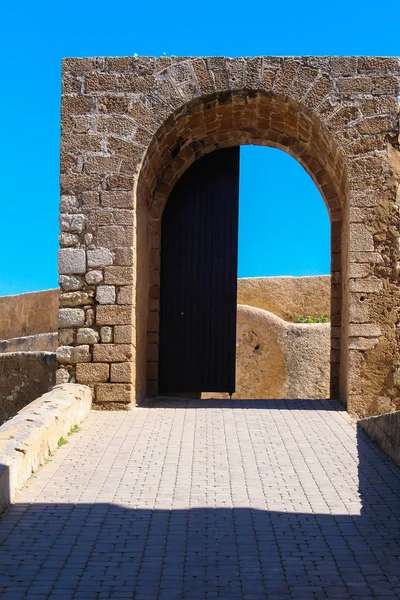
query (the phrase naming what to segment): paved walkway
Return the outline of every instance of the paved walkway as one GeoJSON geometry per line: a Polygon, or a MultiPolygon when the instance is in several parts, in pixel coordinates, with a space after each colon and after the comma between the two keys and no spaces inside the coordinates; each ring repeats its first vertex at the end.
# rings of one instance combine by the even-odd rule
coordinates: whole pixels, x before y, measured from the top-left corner
{"type": "Polygon", "coordinates": [[[221,599],[275,600],[400,598],[400,473],[334,403],[313,401],[197,401],[151,404],[129,413],[92,412],[79,433],[73,434],[31,481],[15,503],[0,519],[0,596],[1,600],[131,598],[136,600],[221,599]]]}

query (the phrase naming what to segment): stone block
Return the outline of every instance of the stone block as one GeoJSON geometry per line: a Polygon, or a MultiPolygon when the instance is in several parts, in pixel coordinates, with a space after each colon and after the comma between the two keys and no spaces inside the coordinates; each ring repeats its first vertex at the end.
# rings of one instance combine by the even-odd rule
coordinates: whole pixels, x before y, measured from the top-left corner
{"type": "Polygon", "coordinates": [[[101,196],[102,200],[102,206],[112,208],[133,209],[133,204],[134,202],[133,197],[133,193],[130,191],[120,191],[104,191],[101,196]]]}
{"type": "Polygon", "coordinates": [[[94,267],[92,268],[101,267],[105,267],[113,264],[114,259],[113,254],[109,249],[105,248],[96,248],[98,249],[88,250],[87,253],[87,257],[88,267],[94,267]]]}
{"type": "Polygon", "coordinates": [[[66,369],[60,368],[56,370],[56,385],[59,385],[70,382],[70,376],[69,372],[66,369]]]}
{"type": "Polygon", "coordinates": [[[58,335],[58,339],[59,345],[64,345],[68,346],[74,344],[75,334],[75,329],[71,328],[66,328],[64,329],[59,329],[58,335]]]}
{"type": "Polygon", "coordinates": [[[65,196],[61,196],[59,208],[60,208],[60,213],[69,213],[77,211],[79,208],[79,202],[77,197],[75,196],[71,196],[63,195],[65,196]]]}
{"type": "Polygon", "coordinates": [[[350,337],[348,346],[349,350],[363,350],[363,351],[372,349],[379,343],[379,339],[377,338],[354,337],[350,337]]]}
{"type": "Polygon", "coordinates": [[[85,285],[83,278],[80,276],[76,276],[60,275],[58,281],[62,289],[67,292],[72,291],[77,291],[82,289],[85,285]]]}
{"type": "Polygon", "coordinates": [[[91,359],[89,347],[88,345],[83,345],[74,347],[72,346],[63,346],[58,348],[56,353],[57,359],[60,364],[73,364],[86,362],[90,362],[91,359]]]}
{"type": "Polygon", "coordinates": [[[368,304],[367,300],[360,300],[365,297],[363,295],[351,293],[349,296],[349,318],[350,322],[357,323],[367,323],[370,319],[370,310],[368,304]]]}
{"type": "Polygon", "coordinates": [[[147,347],[147,360],[150,361],[158,362],[159,354],[159,348],[158,344],[154,343],[150,343],[147,347]]]}
{"type": "Polygon", "coordinates": [[[358,324],[350,324],[349,329],[349,337],[363,337],[368,338],[373,337],[377,337],[381,335],[381,330],[379,326],[372,323],[362,323],[358,324]]]}
{"type": "Polygon", "coordinates": [[[132,384],[120,384],[116,383],[112,384],[103,384],[99,384],[95,386],[96,396],[96,402],[101,402],[130,403],[134,401],[134,392],[132,384]]]}
{"type": "Polygon", "coordinates": [[[63,248],[58,251],[58,269],[60,274],[82,274],[86,272],[86,254],[84,249],[72,248],[63,248]]]}
{"type": "Polygon", "coordinates": [[[133,234],[133,227],[118,226],[114,226],[110,225],[105,227],[99,227],[97,234],[97,241],[98,245],[106,248],[113,249],[119,247],[132,246],[133,234]]]}
{"type": "Polygon", "coordinates": [[[96,321],[97,325],[126,325],[131,324],[133,316],[132,311],[132,307],[126,306],[98,305],[96,311],[96,321]]]}
{"type": "Polygon", "coordinates": [[[133,248],[131,247],[128,247],[124,248],[116,248],[115,251],[115,257],[114,264],[120,266],[132,266],[133,264],[133,248]]]}
{"type": "Polygon", "coordinates": [[[118,291],[117,296],[117,303],[121,305],[132,305],[134,302],[134,287],[130,285],[126,286],[122,286],[118,291]]]}
{"type": "Polygon", "coordinates": [[[350,223],[349,246],[350,252],[357,252],[361,251],[366,252],[374,252],[374,243],[372,234],[370,233],[365,225],[360,223],[350,223]]]}
{"type": "Polygon", "coordinates": [[[113,328],[108,326],[105,326],[100,328],[100,338],[102,343],[112,343],[113,341],[113,328]]]}
{"type": "Polygon", "coordinates": [[[370,273],[370,267],[368,264],[360,263],[351,263],[349,266],[349,277],[352,278],[360,278],[367,277],[370,273]]]}
{"type": "Polygon", "coordinates": [[[376,277],[371,277],[364,279],[351,279],[349,288],[351,292],[378,293],[382,288],[382,281],[376,277]]]}
{"type": "Polygon", "coordinates": [[[132,284],[133,280],[133,267],[114,266],[110,266],[105,268],[104,277],[104,281],[106,284],[117,285],[128,285],[132,284]]]}
{"type": "Polygon", "coordinates": [[[147,362],[147,377],[149,380],[153,380],[158,378],[159,371],[159,367],[158,362],[147,362]]]}
{"type": "Polygon", "coordinates": [[[60,293],[60,306],[67,307],[85,306],[93,304],[93,292],[74,291],[70,292],[60,293]]]}
{"type": "Polygon", "coordinates": [[[79,235],[70,233],[61,233],[58,237],[59,243],[61,247],[75,247],[79,245],[80,241],[79,235]]]}
{"type": "Polygon", "coordinates": [[[95,329],[89,328],[81,328],[77,330],[77,343],[78,345],[85,344],[94,344],[98,343],[99,339],[99,334],[95,329]]]}
{"type": "Polygon", "coordinates": [[[114,286],[106,285],[99,285],[96,289],[96,299],[99,304],[105,305],[110,304],[110,305],[115,304],[116,298],[116,292],[114,286]]]}
{"type": "Polygon", "coordinates": [[[76,365],[76,374],[77,382],[86,384],[103,383],[108,381],[109,375],[109,364],[101,363],[81,363],[76,365]]]}
{"type": "Polygon", "coordinates": [[[60,225],[60,230],[64,232],[75,233],[81,233],[84,231],[86,218],[84,214],[61,214],[59,219],[60,225]]]}
{"type": "Polygon", "coordinates": [[[119,363],[111,364],[111,374],[110,378],[111,382],[128,383],[133,383],[134,372],[133,367],[133,362],[127,362],[125,363],[119,363]]]}
{"type": "Polygon", "coordinates": [[[135,344],[135,331],[133,325],[116,325],[114,328],[114,342],[120,344],[135,344]]]}
{"type": "Polygon", "coordinates": [[[129,361],[132,357],[133,351],[133,346],[130,344],[98,344],[93,346],[93,358],[94,362],[125,362],[129,361]]]}
{"type": "Polygon", "coordinates": [[[98,270],[94,270],[92,271],[88,271],[85,276],[86,282],[90,285],[96,285],[102,282],[103,280],[103,275],[102,271],[98,270]]]}
{"type": "Polygon", "coordinates": [[[58,324],[60,328],[65,327],[77,326],[81,326],[85,324],[85,313],[83,309],[79,308],[61,308],[58,312],[58,324]]]}

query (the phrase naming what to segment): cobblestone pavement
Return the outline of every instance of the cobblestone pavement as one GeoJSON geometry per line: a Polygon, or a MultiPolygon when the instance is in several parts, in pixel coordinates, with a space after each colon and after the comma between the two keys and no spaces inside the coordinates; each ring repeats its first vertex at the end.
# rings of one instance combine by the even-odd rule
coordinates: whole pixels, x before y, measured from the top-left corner
{"type": "Polygon", "coordinates": [[[0,519],[0,596],[1,600],[129,598],[137,600],[220,599],[273,600],[400,598],[400,472],[361,431],[337,404],[327,401],[190,401],[150,403],[132,412],[93,412],[82,426],[29,483],[16,502],[0,519]]]}

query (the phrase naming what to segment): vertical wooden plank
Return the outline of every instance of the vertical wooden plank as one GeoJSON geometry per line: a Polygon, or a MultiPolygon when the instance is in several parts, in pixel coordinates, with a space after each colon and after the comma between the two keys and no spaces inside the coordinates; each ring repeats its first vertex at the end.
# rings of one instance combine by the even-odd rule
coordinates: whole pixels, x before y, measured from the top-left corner
{"type": "Polygon", "coordinates": [[[162,219],[159,382],[160,393],[231,392],[235,390],[237,276],[239,162],[239,147],[217,150],[198,160],[185,172],[171,193],[162,219]]]}

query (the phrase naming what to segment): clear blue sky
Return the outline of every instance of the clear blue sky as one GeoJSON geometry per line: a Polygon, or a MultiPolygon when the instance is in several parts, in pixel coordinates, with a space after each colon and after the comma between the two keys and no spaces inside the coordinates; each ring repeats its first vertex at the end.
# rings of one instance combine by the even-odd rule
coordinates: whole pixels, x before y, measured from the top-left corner
{"type": "MultiPolygon", "coordinates": [[[[5,2],[1,10],[2,28],[0,46],[2,73],[0,82],[1,146],[0,172],[1,180],[0,295],[49,288],[57,285],[56,258],[58,227],[58,165],[59,143],[60,65],[61,57],[107,55],[220,55],[237,56],[248,55],[357,54],[397,55],[400,51],[396,32],[398,6],[393,0],[381,5],[367,1],[307,2],[218,2],[208,3],[156,0],[151,2],[59,1],[22,1],[13,3],[5,2]]],[[[247,147],[242,152],[239,262],[240,276],[287,274],[326,273],[329,267],[328,220],[322,201],[308,177],[292,159],[277,151],[247,147]],[[272,200],[281,210],[273,210],[272,200]]]]}

